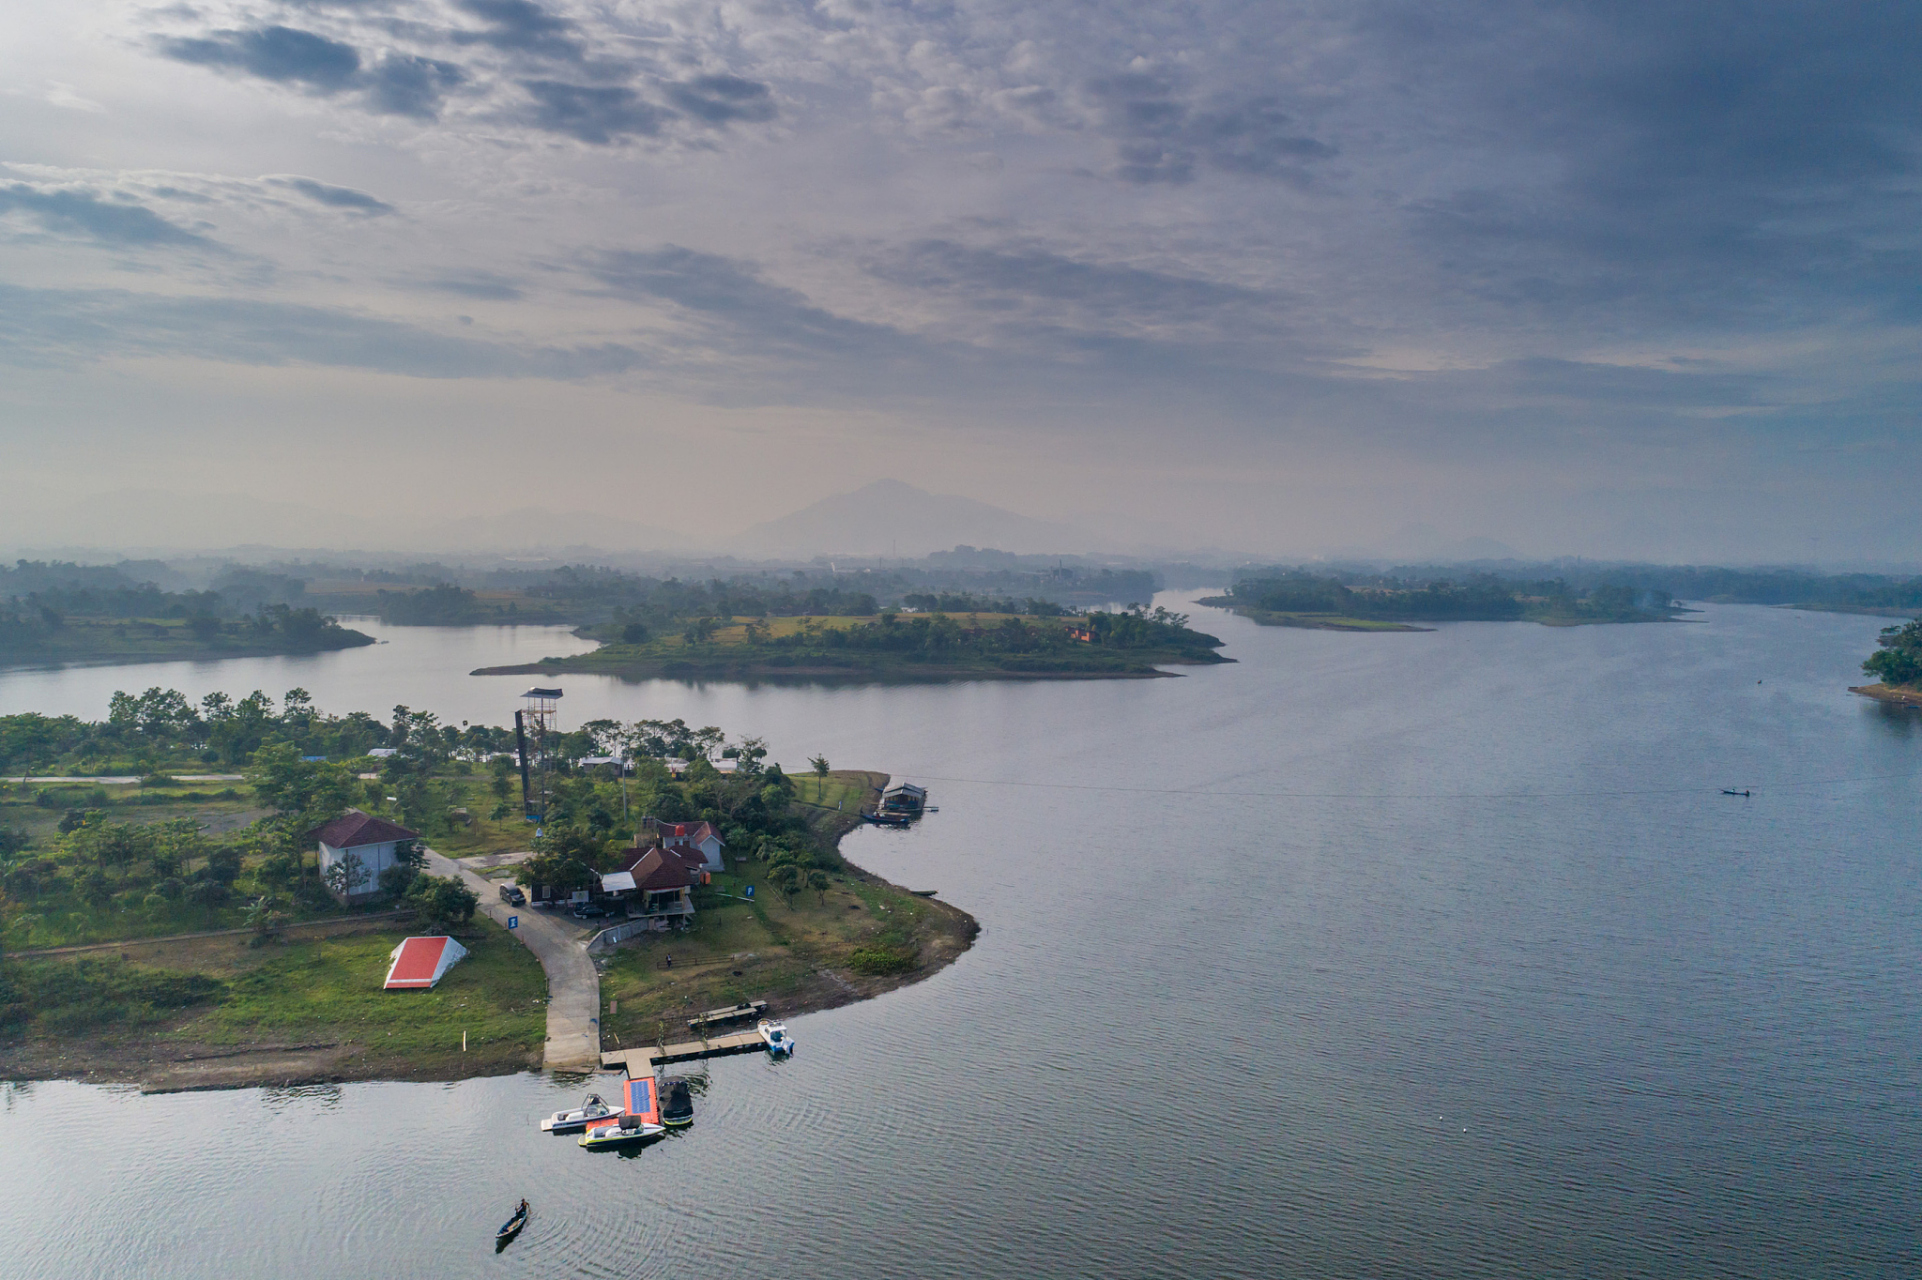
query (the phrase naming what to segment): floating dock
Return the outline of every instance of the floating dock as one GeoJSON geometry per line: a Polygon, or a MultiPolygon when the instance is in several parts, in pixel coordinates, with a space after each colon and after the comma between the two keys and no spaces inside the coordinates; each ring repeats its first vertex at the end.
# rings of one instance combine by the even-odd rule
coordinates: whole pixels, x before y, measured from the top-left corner
{"type": "Polygon", "coordinates": [[[725,1035],[702,1040],[662,1046],[603,1052],[600,1059],[604,1068],[624,1070],[630,1079],[655,1078],[660,1066],[708,1058],[763,1051],[767,1046],[757,1031],[725,1035]]]}
{"type": "Polygon", "coordinates": [[[768,1006],[766,1000],[756,1000],[721,1009],[710,1010],[688,1021],[689,1029],[698,1033],[707,1027],[745,1018],[765,1016],[768,1006]]]}

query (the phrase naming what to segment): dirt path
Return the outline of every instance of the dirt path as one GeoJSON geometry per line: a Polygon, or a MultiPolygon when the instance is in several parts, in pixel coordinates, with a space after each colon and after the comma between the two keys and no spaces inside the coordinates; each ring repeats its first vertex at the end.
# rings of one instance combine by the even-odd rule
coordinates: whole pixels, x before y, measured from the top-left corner
{"type": "Polygon", "coordinates": [[[512,917],[519,918],[511,934],[537,956],[547,976],[549,996],[543,1066],[553,1070],[598,1070],[600,1066],[600,977],[582,939],[563,924],[530,907],[514,907],[499,898],[499,881],[489,881],[454,861],[430,850],[427,855],[430,869],[436,875],[455,876],[481,897],[480,910],[505,927],[512,917]]]}

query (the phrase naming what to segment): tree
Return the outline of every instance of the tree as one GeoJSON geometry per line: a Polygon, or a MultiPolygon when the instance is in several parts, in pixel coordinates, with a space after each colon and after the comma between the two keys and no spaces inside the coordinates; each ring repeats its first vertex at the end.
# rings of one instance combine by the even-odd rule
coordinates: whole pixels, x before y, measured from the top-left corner
{"type": "Polygon", "coordinates": [[[829,878],[825,872],[818,869],[808,871],[806,878],[807,884],[816,891],[821,904],[825,906],[825,891],[829,885],[829,878]]]}
{"type": "Polygon", "coordinates": [[[253,930],[254,936],[250,942],[250,946],[261,946],[279,936],[287,921],[287,917],[273,896],[263,894],[250,905],[246,918],[247,926],[253,930]]]}
{"type": "Polygon", "coordinates": [[[1887,685],[1900,686],[1922,683],[1922,617],[1909,623],[1884,629],[1878,641],[1879,649],[1862,664],[1865,673],[1879,676],[1887,685]]]}
{"type": "Polygon", "coordinates": [[[336,816],[352,802],[356,780],[345,766],[301,760],[299,749],[291,741],[268,742],[253,753],[254,789],[261,800],[282,815],[323,820],[336,816]]]}
{"type": "Polygon", "coordinates": [[[421,924],[425,927],[442,930],[470,921],[480,901],[477,895],[456,878],[421,875],[414,882],[406,897],[406,904],[414,909],[421,924]]]}
{"type": "Polygon", "coordinates": [[[817,755],[809,759],[809,764],[817,779],[817,801],[821,800],[824,795],[825,779],[831,768],[829,761],[824,755],[817,755]]]}
{"type": "Polygon", "coordinates": [[[344,900],[360,890],[370,880],[370,875],[363,861],[355,854],[349,851],[325,870],[323,881],[336,897],[344,900]]]}

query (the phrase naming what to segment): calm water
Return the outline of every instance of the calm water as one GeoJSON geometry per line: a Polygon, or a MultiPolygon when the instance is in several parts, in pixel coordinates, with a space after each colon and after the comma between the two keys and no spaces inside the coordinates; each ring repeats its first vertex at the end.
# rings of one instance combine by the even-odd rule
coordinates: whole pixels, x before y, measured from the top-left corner
{"type": "MultiPolygon", "coordinates": [[[[0,1107],[0,1276],[328,1276],[1090,1277],[1907,1276],[1922,1274],[1922,1106],[1917,999],[1922,716],[1889,714],[1844,692],[1881,620],[1724,607],[1692,625],[1566,629],[1467,623],[1429,634],[1358,636],[1267,630],[1200,610],[1241,663],[1164,681],[863,689],[698,687],[567,678],[567,717],[660,715],[765,735],[784,762],[812,755],[932,779],[941,811],[912,833],[861,831],[847,845],[856,862],[965,906],[985,925],[976,949],[934,980],[866,1005],[800,1019],[794,1062],[718,1061],[694,1130],[630,1159],[594,1157],[534,1132],[534,1117],[581,1091],[536,1077],[158,1097],[59,1083],[12,1086],[0,1107]],[[529,1232],[497,1259],[487,1238],[520,1193],[537,1207],[529,1232]]],[[[328,708],[424,706],[449,719],[504,720],[520,684],[459,674],[500,654],[558,652],[553,632],[385,632],[392,645],[319,659],[191,668],[192,691],[306,686],[328,708]]],[[[109,691],[188,679],[151,669],[0,675],[0,707],[102,714],[109,691]]]]}

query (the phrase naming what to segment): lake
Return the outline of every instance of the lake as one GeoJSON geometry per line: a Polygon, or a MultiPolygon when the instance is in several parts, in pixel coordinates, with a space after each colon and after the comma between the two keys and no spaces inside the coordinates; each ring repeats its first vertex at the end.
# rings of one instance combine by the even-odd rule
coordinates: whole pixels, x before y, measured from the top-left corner
{"type": "MultiPolygon", "coordinates": [[[[847,688],[703,685],[566,676],[562,719],[674,717],[764,737],[789,767],[815,754],[928,782],[940,810],[911,832],[857,831],[843,848],[857,864],[965,907],[984,925],[975,949],[930,981],[869,1003],[797,1019],[794,1061],[717,1060],[692,1130],[628,1158],[588,1154],[533,1127],[584,1087],[528,1075],[442,1085],[376,1084],[164,1096],[54,1082],[0,1086],[0,1276],[27,1277],[831,1276],[836,1277],[1845,1277],[1922,1275],[1922,1057],[1915,975],[1922,964],[1922,718],[1848,695],[1882,619],[1710,605],[1689,624],[1569,628],[1460,623],[1421,635],[1270,630],[1197,608],[1239,662],[1168,680],[847,688]],[[489,1236],[521,1194],[536,1207],[526,1235],[497,1258],[489,1236]]],[[[312,658],[0,674],[0,709],[102,715],[112,689],[309,689],[326,710],[428,708],[448,720],[508,721],[525,678],[467,678],[469,668],[561,652],[575,641],[554,629],[377,629],[388,645],[312,658]]]]}

